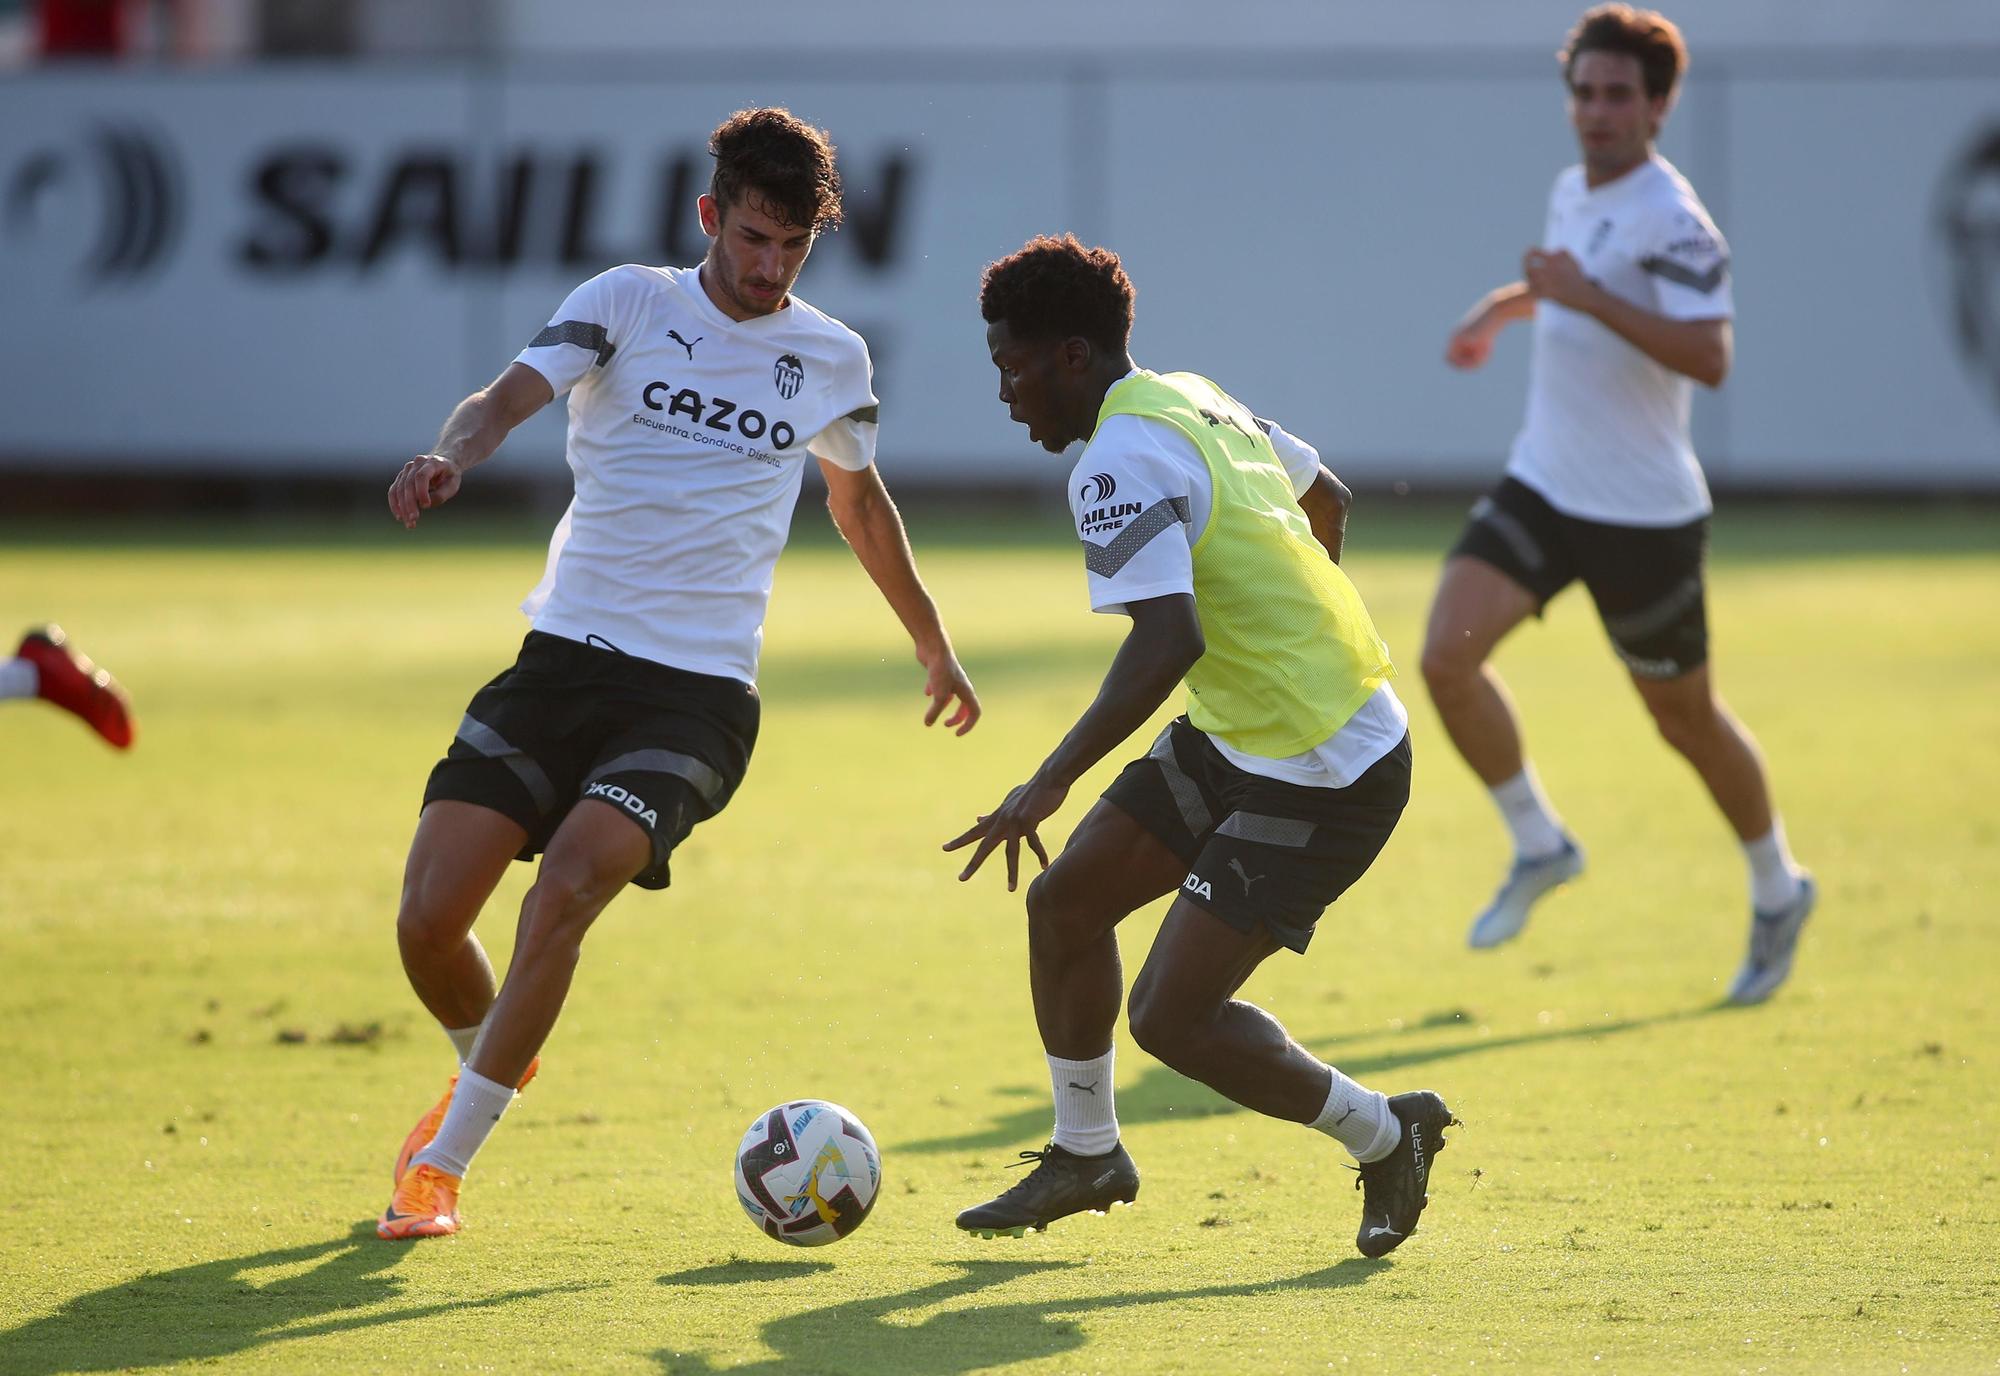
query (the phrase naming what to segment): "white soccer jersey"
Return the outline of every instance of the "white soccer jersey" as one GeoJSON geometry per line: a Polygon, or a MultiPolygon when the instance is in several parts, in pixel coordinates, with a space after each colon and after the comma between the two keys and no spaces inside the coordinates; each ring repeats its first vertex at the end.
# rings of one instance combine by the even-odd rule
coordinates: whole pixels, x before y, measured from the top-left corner
{"type": "MultiPolygon", "coordinates": [[[[1594,318],[1542,300],[1534,314],[1532,361],[1525,422],[1513,446],[1506,470],[1570,516],[1622,525],[1668,527],[1707,516],[1713,506],[1688,434],[1693,381],[1651,359],[1594,318]]],[[[1628,302],[1676,320],[1729,318],[1733,313],[1727,245],[1687,181],[1658,155],[1628,174],[1594,189],[1587,187],[1581,166],[1560,173],[1552,191],[1543,248],[1568,250],[1597,284],[1628,302]]]]}
{"type": "MultiPolygon", "coordinates": [[[[1131,521],[1163,502],[1186,515],[1113,561],[1097,561],[1108,572],[1085,571],[1093,611],[1124,614],[1130,602],[1194,591],[1192,548],[1205,529],[1212,506],[1212,477],[1195,443],[1168,422],[1128,413],[1106,417],[1081,455],[1070,480],[1069,496],[1080,539],[1099,548],[1112,544],[1131,521]]],[[[1242,753],[1211,733],[1208,737],[1231,763],[1247,772],[1303,786],[1345,788],[1401,741],[1407,730],[1407,712],[1386,682],[1351,719],[1319,746],[1290,758],[1272,759],[1242,753]]],[[[1318,452],[1271,422],[1262,422],[1298,496],[1305,492],[1320,470],[1318,452]]]]}
{"type": "Polygon", "coordinates": [[[851,471],[868,468],[875,453],[876,406],[866,345],[852,330],[793,296],[786,309],[739,323],[712,304],[693,269],[624,265],[582,283],[517,359],[544,375],[559,396],[569,391],[568,459],[576,494],[553,534],[544,577],[522,605],[536,629],[692,671],[754,682],[775,563],[785,543],[808,452],[851,471]]]}

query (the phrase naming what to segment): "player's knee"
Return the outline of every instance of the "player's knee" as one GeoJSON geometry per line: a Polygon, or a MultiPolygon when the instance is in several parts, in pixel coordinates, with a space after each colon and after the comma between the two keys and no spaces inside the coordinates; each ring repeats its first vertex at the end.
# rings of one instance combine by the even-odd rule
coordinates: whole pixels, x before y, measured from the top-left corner
{"type": "Polygon", "coordinates": [[[405,884],[397,916],[397,937],[399,949],[406,955],[418,958],[443,956],[456,949],[463,941],[477,914],[477,907],[455,899],[449,891],[412,876],[405,884]]]}
{"type": "Polygon", "coordinates": [[[1094,914],[1084,896],[1064,871],[1059,868],[1039,873],[1029,884],[1026,901],[1031,946],[1039,954],[1059,956],[1089,942],[1101,934],[1104,924],[1100,915],[1094,914]]]}
{"type": "Polygon", "coordinates": [[[1170,1067],[1179,1068],[1190,1061],[1198,1039],[1196,1026],[1185,1010],[1173,1006],[1159,994],[1155,986],[1142,977],[1133,988],[1129,1001],[1129,1026],[1135,1042],[1148,1054],[1170,1067]]]}
{"type": "Polygon", "coordinates": [[[1450,695],[1459,689],[1479,671],[1479,660],[1462,647],[1453,643],[1449,637],[1434,636],[1427,639],[1421,652],[1420,665],[1422,675],[1433,698],[1450,695]]]}
{"type": "Polygon", "coordinates": [[[1136,1044],[1149,1055],[1170,1068],[1187,1072],[1194,1066],[1196,1045],[1189,1023],[1156,1007],[1135,1006],[1130,1013],[1130,1028],[1136,1044]]]}
{"type": "Polygon", "coordinates": [[[525,898],[520,940],[524,946],[537,951],[578,946],[602,905],[600,887],[589,873],[581,868],[546,863],[525,898]]]}
{"type": "Polygon", "coordinates": [[[1655,725],[1662,739],[1671,747],[1683,755],[1696,756],[1707,750],[1717,735],[1721,721],[1712,699],[1697,699],[1687,702],[1655,703],[1650,704],[1655,725]]]}
{"type": "Polygon", "coordinates": [[[444,955],[462,939],[462,932],[454,931],[455,925],[442,920],[438,911],[425,905],[406,892],[397,916],[396,930],[399,949],[405,956],[420,959],[444,955]]]}

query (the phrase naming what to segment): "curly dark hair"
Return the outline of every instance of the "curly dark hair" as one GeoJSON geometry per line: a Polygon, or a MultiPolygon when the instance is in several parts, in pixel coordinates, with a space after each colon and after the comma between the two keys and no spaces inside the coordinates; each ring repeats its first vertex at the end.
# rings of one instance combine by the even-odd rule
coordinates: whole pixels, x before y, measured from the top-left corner
{"type": "Polygon", "coordinates": [[[838,227],[842,219],[841,181],[830,135],[778,106],[737,111],[715,129],[709,142],[709,153],[717,160],[709,192],[722,209],[741,203],[746,195],[754,195],[767,212],[789,225],[820,232],[838,227]]]}
{"type": "Polygon", "coordinates": [[[1688,64],[1687,51],[1678,27],[1659,13],[1623,3],[1606,3],[1588,10],[1568,34],[1564,46],[1557,55],[1567,82],[1576,58],[1586,51],[1601,51],[1629,55],[1639,62],[1647,95],[1655,100],[1672,94],[1688,64]]]}
{"type": "Polygon", "coordinates": [[[1081,337],[1106,350],[1123,350],[1128,344],[1133,320],[1136,291],[1117,254],[1108,248],[1089,248],[1071,235],[1035,237],[1016,252],[987,266],[982,277],[980,303],[982,316],[989,324],[1004,320],[1014,334],[1031,339],[1081,337]]]}

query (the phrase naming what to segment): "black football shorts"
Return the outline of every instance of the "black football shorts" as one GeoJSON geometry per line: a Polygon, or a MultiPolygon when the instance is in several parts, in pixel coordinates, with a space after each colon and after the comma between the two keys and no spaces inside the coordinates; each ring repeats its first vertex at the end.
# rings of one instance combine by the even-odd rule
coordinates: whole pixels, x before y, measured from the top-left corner
{"type": "Polygon", "coordinates": [[[432,769],[423,801],[455,800],[484,806],[516,821],[530,836],[518,859],[529,860],[544,850],[576,802],[590,797],[620,809],[651,837],[652,861],[633,881],[645,888],[662,889],[670,883],[669,856],[698,822],[720,811],[743,779],[759,728],[760,706],[754,686],[733,679],[700,674],[546,633],[530,631],[514,664],[474,695],[446,756],[432,769]]]}
{"type": "Polygon", "coordinates": [[[1201,906],[1245,934],[1263,927],[1284,947],[1303,953],[1323,912],[1366,872],[1393,832],[1410,796],[1412,754],[1408,736],[1345,789],[1296,785],[1244,771],[1225,758],[1208,737],[1182,716],[1166,726],[1145,757],[1128,764],[1103,795],[1190,865],[1178,897],[1201,906]]]}
{"type": "Polygon", "coordinates": [[[1615,652],[1635,677],[1660,680],[1677,678],[1700,667],[1708,658],[1704,571],[1709,525],[1707,517],[1674,527],[1638,527],[1589,521],[1559,512],[1531,487],[1509,476],[1474,505],[1451,555],[1472,557],[1494,566],[1544,605],[1579,577],[1590,592],[1615,652]]]}

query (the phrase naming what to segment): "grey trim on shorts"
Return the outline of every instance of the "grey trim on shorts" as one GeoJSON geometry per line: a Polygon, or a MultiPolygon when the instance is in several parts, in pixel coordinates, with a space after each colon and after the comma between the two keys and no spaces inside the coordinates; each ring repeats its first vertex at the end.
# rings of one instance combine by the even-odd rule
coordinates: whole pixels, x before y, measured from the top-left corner
{"type": "Polygon", "coordinates": [[[1509,546],[1529,569],[1538,570],[1546,564],[1546,556],[1529,531],[1516,517],[1498,507],[1490,497],[1481,496],[1471,508],[1470,517],[1472,522],[1485,524],[1509,546]]]}
{"type": "Polygon", "coordinates": [[[514,774],[527,790],[538,812],[546,815],[556,804],[555,790],[547,775],[537,763],[507,741],[496,730],[466,713],[456,733],[457,739],[482,756],[500,761],[514,774]]]}
{"type": "Polygon", "coordinates": [[[1147,754],[1160,765],[1165,781],[1185,824],[1197,839],[1208,833],[1213,820],[1196,783],[1179,766],[1173,750],[1173,729],[1170,724],[1159,736],[1147,754]]]}
{"type": "Polygon", "coordinates": [[[1616,641],[1642,640],[1668,628],[1685,615],[1689,608],[1700,600],[1703,590],[1700,575],[1693,575],[1671,589],[1655,603],[1637,611],[1603,618],[1606,629],[1616,641]]]}
{"type": "Polygon", "coordinates": [[[627,753],[597,766],[584,781],[584,788],[614,773],[636,772],[665,774],[680,778],[692,786],[711,810],[718,807],[727,790],[726,782],[721,774],[703,761],[682,753],[661,749],[647,749],[627,753]]]}
{"type": "Polygon", "coordinates": [[[1302,849],[1307,846],[1315,828],[1314,823],[1304,820],[1237,811],[1229,815],[1215,832],[1216,836],[1227,836],[1259,844],[1302,849]]]}

